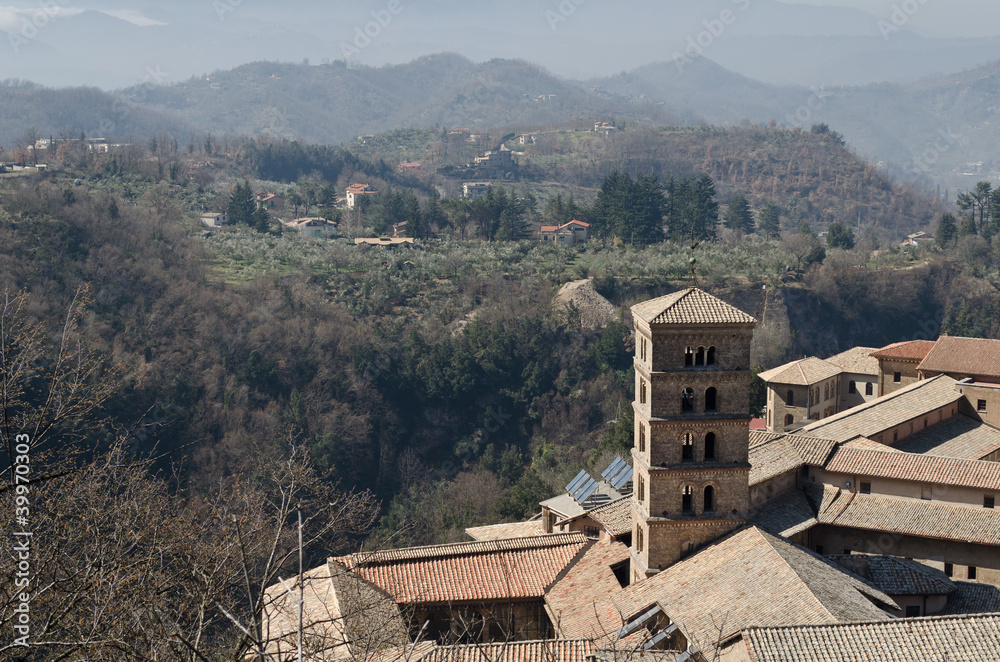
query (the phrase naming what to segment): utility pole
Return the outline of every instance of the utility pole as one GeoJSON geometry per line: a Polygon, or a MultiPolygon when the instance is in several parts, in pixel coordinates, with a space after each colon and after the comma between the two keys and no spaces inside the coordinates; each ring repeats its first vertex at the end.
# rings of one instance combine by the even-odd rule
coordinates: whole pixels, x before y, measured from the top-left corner
{"type": "Polygon", "coordinates": [[[299,588],[298,621],[298,639],[297,643],[298,651],[298,662],[303,662],[303,631],[304,609],[303,558],[303,526],[301,508],[297,509],[298,521],[298,545],[299,567],[299,576],[298,580],[299,588]]]}

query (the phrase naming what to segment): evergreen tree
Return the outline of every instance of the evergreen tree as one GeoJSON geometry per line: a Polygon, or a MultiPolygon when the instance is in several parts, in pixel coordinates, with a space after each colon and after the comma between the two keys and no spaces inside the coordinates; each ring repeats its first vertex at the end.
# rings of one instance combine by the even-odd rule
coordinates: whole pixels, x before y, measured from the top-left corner
{"type": "Polygon", "coordinates": [[[754,232],[754,219],[747,198],[741,193],[736,193],[731,198],[723,219],[723,224],[729,229],[743,232],[745,234],[750,234],[754,232]]]}
{"type": "Polygon", "coordinates": [[[592,222],[596,234],[602,238],[617,239],[625,243],[643,245],[662,241],[665,203],[663,188],[655,176],[640,176],[634,180],[627,174],[616,172],[605,178],[594,205],[592,222]]]}
{"type": "Polygon", "coordinates": [[[227,211],[229,223],[234,224],[241,224],[249,226],[253,226],[255,221],[254,217],[254,213],[256,209],[256,201],[252,190],[247,180],[241,183],[237,183],[230,197],[228,204],[227,211]]]}
{"type": "Polygon", "coordinates": [[[696,239],[707,239],[714,240],[716,236],[716,229],[719,218],[719,206],[715,199],[716,191],[714,182],[710,176],[704,175],[696,181],[692,190],[693,225],[694,235],[696,239]]]}
{"type": "Polygon", "coordinates": [[[772,200],[766,200],[757,213],[757,224],[758,232],[766,238],[773,238],[778,236],[780,232],[780,209],[772,200]]]}
{"type": "Polygon", "coordinates": [[[955,217],[950,213],[947,212],[942,215],[938,225],[936,240],[939,246],[944,247],[950,246],[956,239],[958,234],[958,230],[955,217]]]}
{"type": "Polygon", "coordinates": [[[827,244],[832,248],[839,248],[845,250],[851,250],[855,245],[855,237],[852,229],[839,222],[834,222],[828,227],[827,244]]]}
{"type": "Polygon", "coordinates": [[[959,237],[977,234],[977,224],[974,216],[970,215],[965,217],[959,229],[959,237]]]}
{"type": "Polygon", "coordinates": [[[417,199],[414,197],[411,201],[405,217],[406,227],[406,236],[418,239],[424,239],[426,236],[426,229],[424,225],[423,217],[417,199]]]}
{"type": "Polygon", "coordinates": [[[441,208],[436,196],[432,196],[422,210],[423,222],[426,232],[429,236],[435,229],[439,229],[447,225],[447,219],[441,208]]]}
{"type": "Polygon", "coordinates": [[[268,211],[263,205],[259,205],[254,211],[252,215],[252,227],[259,232],[264,233],[268,232],[270,227],[270,220],[268,211]]]}

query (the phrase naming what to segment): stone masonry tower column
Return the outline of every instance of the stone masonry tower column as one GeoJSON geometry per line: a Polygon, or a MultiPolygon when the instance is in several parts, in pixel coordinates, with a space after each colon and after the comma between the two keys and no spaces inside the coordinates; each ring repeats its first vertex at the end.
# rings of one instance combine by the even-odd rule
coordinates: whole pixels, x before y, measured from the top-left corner
{"type": "Polygon", "coordinates": [[[697,288],[691,288],[632,307],[636,341],[634,410],[632,575],[634,582],[652,575],[746,522],[749,516],[749,428],[750,346],[756,319],[697,288]]]}

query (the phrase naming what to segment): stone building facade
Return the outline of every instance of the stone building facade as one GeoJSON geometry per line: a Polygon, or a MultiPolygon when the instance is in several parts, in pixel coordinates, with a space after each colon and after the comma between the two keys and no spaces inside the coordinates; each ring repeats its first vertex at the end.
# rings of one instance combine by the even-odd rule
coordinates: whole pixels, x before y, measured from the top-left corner
{"type": "Polygon", "coordinates": [[[749,474],[748,449],[749,421],[750,347],[755,319],[699,289],[691,288],[632,307],[636,340],[635,373],[635,423],[633,457],[633,580],[638,580],[659,572],[706,544],[745,523],[749,512],[749,474]]]}

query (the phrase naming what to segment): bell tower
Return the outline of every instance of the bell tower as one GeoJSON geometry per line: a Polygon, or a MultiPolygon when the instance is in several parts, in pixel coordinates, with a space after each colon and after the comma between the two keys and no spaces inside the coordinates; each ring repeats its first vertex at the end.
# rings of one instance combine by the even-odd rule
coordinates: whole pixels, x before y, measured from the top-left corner
{"type": "Polygon", "coordinates": [[[632,307],[636,343],[634,415],[632,576],[634,581],[650,576],[674,563],[699,548],[747,522],[749,515],[749,427],[750,347],[756,319],[697,288],[693,287],[632,307]]]}

